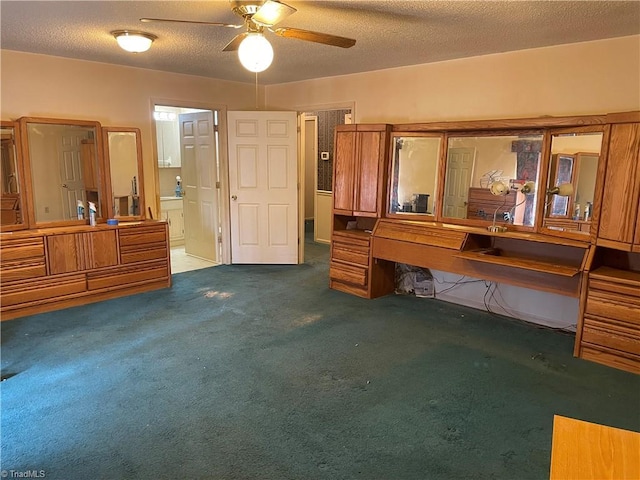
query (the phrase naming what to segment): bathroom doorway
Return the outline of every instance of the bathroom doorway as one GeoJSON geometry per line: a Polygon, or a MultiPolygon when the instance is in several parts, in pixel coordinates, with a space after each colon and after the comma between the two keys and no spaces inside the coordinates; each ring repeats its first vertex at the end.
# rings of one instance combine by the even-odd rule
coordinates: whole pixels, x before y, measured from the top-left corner
{"type": "Polygon", "coordinates": [[[221,173],[220,123],[224,117],[219,109],[198,108],[190,105],[177,105],[158,101],[153,107],[153,115],[155,124],[160,218],[169,223],[172,258],[181,261],[172,271],[184,271],[216,265],[223,262],[224,233],[226,229],[221,212],[220,192],[222,184],[221,173]]]}

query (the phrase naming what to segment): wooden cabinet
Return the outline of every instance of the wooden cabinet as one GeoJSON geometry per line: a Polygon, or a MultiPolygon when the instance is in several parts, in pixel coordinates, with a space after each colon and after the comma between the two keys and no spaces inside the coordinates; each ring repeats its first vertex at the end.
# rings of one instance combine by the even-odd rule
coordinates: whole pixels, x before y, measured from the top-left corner
{"type": "Polygon", "coordinates": [[[14,232],[10,237],[2,233],[0,247],[0,309],[3,320],[97,301],[170,286],[170,271],[167,224],[163,222],[146,221],[114,226],[100,225],[96,227],[85,226],[52,228],[33,231],[14,232]]]}
{"type": "Polygon", "coordinates": [[[602,246],[621,249],[628,251],[640,251],[640,236],[638,232],[640,203],[639,204],[640,192],[640,123],[623,123],[612,125],[611,130],[607,165],[605,173],[597,243],[602,246]]]}
{"type": "Polygon", "coordinates": [[[173,198],[171,199],[161,199],[161,219],[167,222],[169,226],[169,238],[172,246],[184,244],[185,235],[184,234],[184,225],[183,202],[183,198],[173,198]]]}
{"type": "Polygon", "coordinates": [[[516,195],[512,194],[504,196],[497,196],[492,194],[488,188],[469,188],[467,211],[467,219],[472,219],[492,221],[495,213],[496,217],[496,223],[506,223],[505,217],[503,212],[511,212],[511,209],[516,206],[516,195]]]}
{"type": "Polygon", "coordinates": [[[603,266],[589,273],[584,312],[579,331],[579,341],[576,345],[576,353],[579,357],[640,374],[640,272],[619,269],[608,266],[603,266]]]}
{"type": "Polygon", "coordinates": [[[339,290],[366,298],[373,298],[390,293],[394,287],[394,264],[390,262],[372,260],[370,254],[370,239],[375,220],[382,215],[385,196],[386,174],[390,133],[390,125],[340,125],[336,127],[333,186],[333,231],[331,243],[330,268],[330,287],[339,290]]]}
{"type": "Polygon", "coordinates": [[[117,264],[117,247],[115,231],[98,231],[92,232],[72,233],[46,236],[49,274],[58,274],[110,266],[117,264]]]}
{"type": "Polygon", "coordinates": [[[395,264],[381,260],[375,260],[371,258],[370,250],[371,234],[361,230],[336,230],[332,234],[330,269],[330,288],[366,298],[375,298],[392,292],[394,287],[395,264]]]}
{"type": "Polygon", "coordinates": [[[334,205],[334,213],[344,215],[378,217],[382,215],[385,192],[385,180],[388,152],[388,144],[390,136],[390,126],[383,124],[377,125],[340,125],[336,126],[333,183],[334,205]]]}

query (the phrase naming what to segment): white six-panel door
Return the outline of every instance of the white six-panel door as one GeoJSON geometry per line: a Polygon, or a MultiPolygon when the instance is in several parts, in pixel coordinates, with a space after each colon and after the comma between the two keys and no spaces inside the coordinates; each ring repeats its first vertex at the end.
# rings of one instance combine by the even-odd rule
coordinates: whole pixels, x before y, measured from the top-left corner
{"type": "Polygon", "coordinates": [[[231,228],[231,259],[234,264],[260,263],[279,264],[298,264],[298,186],[297,116],[296,112],[230,111],[228,116],[229,184],[231,228]]]}
{"type": "Polygon", "coordinates": [[[181,155],[182,188],[184,193],[183,206],[185,230],[185,253],[192,255],[214,262],[218,262],[218,202],[216,185],[217,179],[217,164],[213,113],[209,111],[179,115],[181,155]]]}

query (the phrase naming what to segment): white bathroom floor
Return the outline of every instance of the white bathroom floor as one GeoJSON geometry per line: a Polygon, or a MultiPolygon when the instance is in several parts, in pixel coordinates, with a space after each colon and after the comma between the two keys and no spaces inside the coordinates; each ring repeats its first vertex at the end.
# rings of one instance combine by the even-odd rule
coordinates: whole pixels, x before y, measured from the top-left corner
{"type": "Polygon", "coordinates": [[[184,246],[171,247],[170,257],[171,255],[171,273],[173,274],[206,268],[219,265],[216,263],[205,260],[186,254],[184,246]]]}

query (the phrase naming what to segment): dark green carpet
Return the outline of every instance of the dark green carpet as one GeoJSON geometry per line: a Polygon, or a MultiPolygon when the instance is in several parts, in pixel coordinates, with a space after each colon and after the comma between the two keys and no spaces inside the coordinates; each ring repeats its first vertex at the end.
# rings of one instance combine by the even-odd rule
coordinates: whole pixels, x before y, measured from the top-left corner
{"type": "Polygon", "coordinates": [[[572,357],[573,336],[440,301],[397,296],[368,301],[327,289],[327,246],[308,245],[309,262],[301,266],[224,266],[174,275],[174,288],[2,323],[2,410],[2,470],[44,470],[48,479],[501,479],[548,479],[553,415],[558,414],[639,431],[640,377],[572,357]]]}

